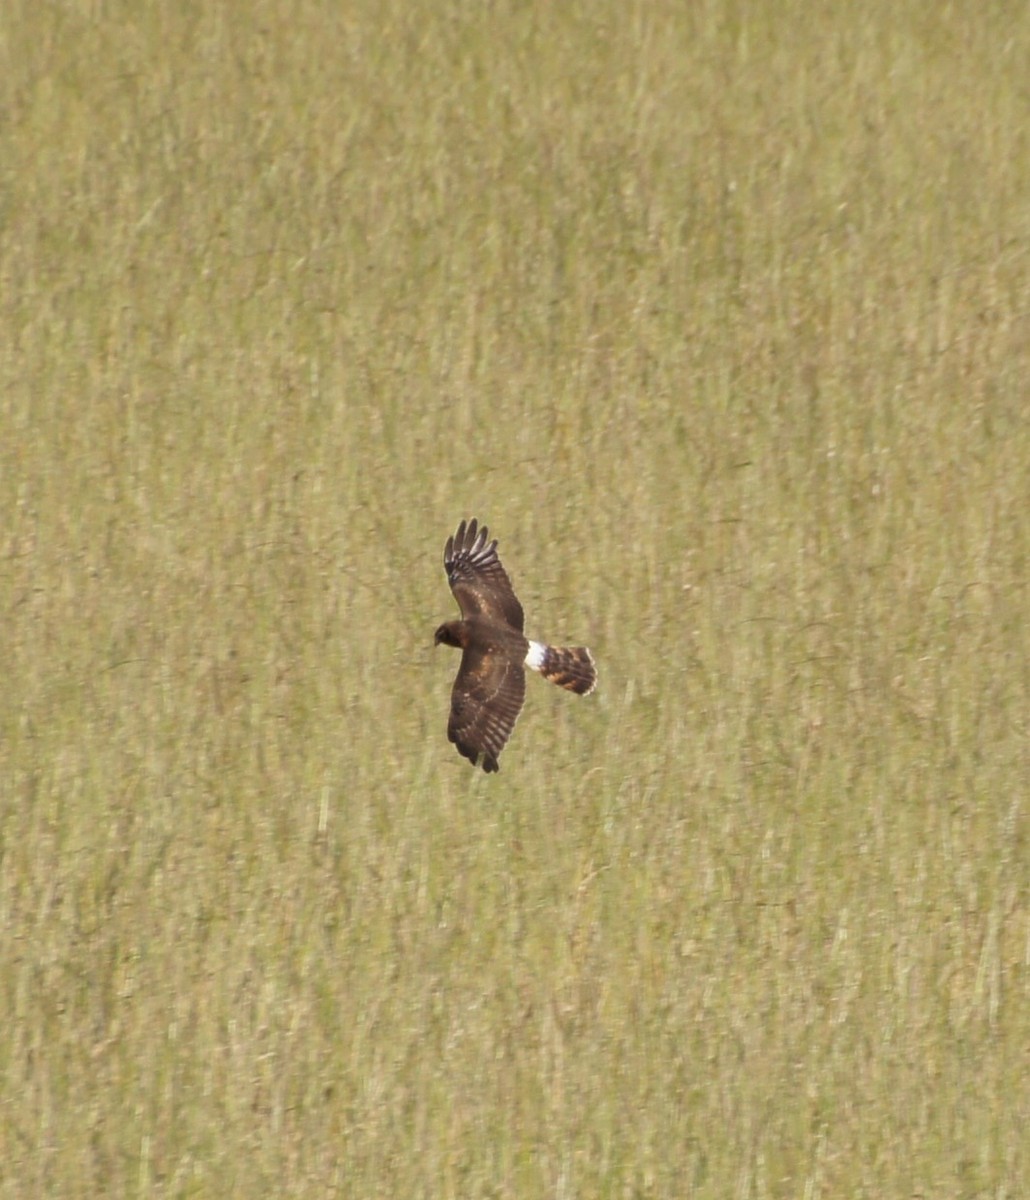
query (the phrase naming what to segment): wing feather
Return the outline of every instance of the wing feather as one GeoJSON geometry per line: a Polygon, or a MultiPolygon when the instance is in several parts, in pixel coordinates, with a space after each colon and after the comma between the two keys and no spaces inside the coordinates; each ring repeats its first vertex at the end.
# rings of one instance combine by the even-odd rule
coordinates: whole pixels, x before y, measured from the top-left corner
{"type": "Polygon", "coordinates": [[[464,618],[479,615],[505,623],[521,633],[524,627],[523,609],[514,592],[511,582],[498,557],[496,539],[488,542],[488,529],[473,518],[469,522],[461,521],[455,534],[446,540],[444,563],[450,585],[464,618]]]}
{"type": "Polygon", "coordinates": [[[486,773],[498,771],[498,757],[510,737],[523,705],[525,690],[525,674],[522,663],[502,650],[495,649],[484,651],[471,645],[463,651],[462,659],[452,692],[451,710],[448,725],[448,737],[462,755],[475,764],[480,763],[486,773]]]}

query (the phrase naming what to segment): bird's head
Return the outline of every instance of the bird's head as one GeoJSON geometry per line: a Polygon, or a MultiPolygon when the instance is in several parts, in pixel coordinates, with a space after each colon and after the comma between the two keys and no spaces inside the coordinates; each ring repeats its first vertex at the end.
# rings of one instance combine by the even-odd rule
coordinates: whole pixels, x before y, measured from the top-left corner
{"type": "Polygon", "coordinates": [[[455,622],[441,624],[435,632],[434,641],[434,645],[438,645],[443,644],[460,648],[462,644],[459,639],[454,628],[455,622]]]}

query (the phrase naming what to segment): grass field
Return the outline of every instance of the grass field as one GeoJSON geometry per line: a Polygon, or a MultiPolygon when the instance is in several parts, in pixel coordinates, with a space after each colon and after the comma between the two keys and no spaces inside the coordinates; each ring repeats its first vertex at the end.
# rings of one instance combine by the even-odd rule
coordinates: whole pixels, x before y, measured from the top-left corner
{"type": "Polygon", "coordinates": [[[550,1198],[1017,1200],[1030,1194],[1030,859],[1028,821],[1030,390],[1030,11],[1018,4],[638,2],[64,3],[10,2],[0,32],[0,1200],[43,1197],[550,1198]],[[456,615],[440,561],[446,535],[472,514],[491,525],[537,637],[590,644],[602,673],[598,693],[582,701],[536,680],[498,776],[473,771],[444,737],[455,652],[431,645],[435,625],[456,615]]]}

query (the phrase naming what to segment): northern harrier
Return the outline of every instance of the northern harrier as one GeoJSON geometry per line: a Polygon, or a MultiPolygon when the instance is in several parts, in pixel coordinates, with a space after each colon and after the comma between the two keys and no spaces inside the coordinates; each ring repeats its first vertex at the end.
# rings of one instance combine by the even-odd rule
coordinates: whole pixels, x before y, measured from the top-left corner
{"type": "Polygon", "coordinates": [[[496,552],[497,540],[488,541],[488,530],[474,519],[460,524],[454,536],[447,539],[443,560],[451,588],[460,608],[463,619],[444,623],[435,632],[435,642],[463,649],[460,667],[453,688],[447,735],[462,755],[489,773],[498,771],[498,757],[510,736],[524,702],[526,666],[562,687],[585,696],[596,686],[597,672],[588,648],[558,648],[529,640],[523,635],[524,612],[496,552]]]}

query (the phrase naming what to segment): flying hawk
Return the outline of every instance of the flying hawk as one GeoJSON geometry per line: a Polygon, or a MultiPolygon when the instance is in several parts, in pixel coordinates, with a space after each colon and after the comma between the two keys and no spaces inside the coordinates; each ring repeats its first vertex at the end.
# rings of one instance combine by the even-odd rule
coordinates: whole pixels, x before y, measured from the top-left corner
{"type": "Polygon", "coordinates": [[[488,530],[474,520],[462,521],[444,549],[444,563],[451,588],[460,608],[463,619],[443,623],[435,632],[435,643],[461,648],[463,655],[452,693],[447,735],[461,754],[488,773],[498,771],[498,757],[510,736],[524,702],[526,666],[560,686],[583,696],[593,691],[598,677],[590,651],[586,647],[558,648],[526,639],[523,610],[496,552],[497,540],[488,541],[488,530]]]}

